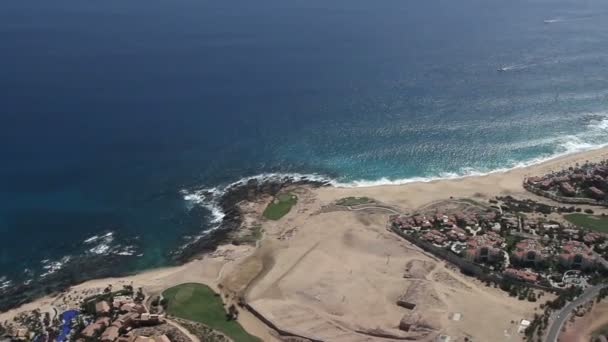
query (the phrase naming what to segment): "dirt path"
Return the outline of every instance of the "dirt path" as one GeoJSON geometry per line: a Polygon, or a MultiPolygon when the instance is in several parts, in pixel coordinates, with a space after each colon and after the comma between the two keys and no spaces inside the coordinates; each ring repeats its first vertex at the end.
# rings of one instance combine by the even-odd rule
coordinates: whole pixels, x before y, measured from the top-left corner
{"type": "Polygon", "coordinates": [[[201,342],[199,338],[191,333],[185,328],[176,322],[166,318],[167,323],[179,330],[185,335],[193,342],[201,342]]]}

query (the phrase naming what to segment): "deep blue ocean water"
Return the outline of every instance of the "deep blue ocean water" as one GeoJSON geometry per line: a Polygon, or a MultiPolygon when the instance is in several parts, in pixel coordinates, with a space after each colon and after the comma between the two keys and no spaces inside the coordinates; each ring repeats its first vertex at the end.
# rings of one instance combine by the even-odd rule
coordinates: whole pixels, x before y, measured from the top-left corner
{"type": "Polygon", "coordinates": [[[350,186],[483,173],[534,162],[557,155],[608,144],[608,3],[601,0],[435,0],[337,1],[305,0],[286,1],[128,0],[78,1],[3,0],[0,11],[0,287],[57,270],[72,255],[132,254],[125,267],[139,269],[167,264],[170,253],[212,225],[212,212],[192,213],[194,202],[183,198],[192,189],[220,187],[243,177],[269,173],[317,174],[350,186]]]}

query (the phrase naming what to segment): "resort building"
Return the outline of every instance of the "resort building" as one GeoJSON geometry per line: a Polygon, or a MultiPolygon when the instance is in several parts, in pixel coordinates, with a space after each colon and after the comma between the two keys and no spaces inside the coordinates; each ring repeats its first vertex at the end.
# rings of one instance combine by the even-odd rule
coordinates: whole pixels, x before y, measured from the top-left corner
{"type": "Polygon", "coordinates": [[[515,269],[516,268],[508,268],[502,273],[507,277],[509,277],[514,279],[533,283],[538,281],[539,277],[540,276],[536,273],[528,271],[515,269]]]}
{"type": "Polygon", "coordinates": [[[589,188],[589,192],[591,197],[596,199],[598,200],[602,200],[606,198],[606,194],[601,190],[594,186],[589,188]]]}
{"type": "Polygon", "coordinates": [[[547,190],[551,188],[554,184],[554,183],[552,179],[547,179],[549,180],[545,180],[540,183],[540,188],[544,190],[547,190]]]}
{"type": "Polygon", "coordinates": [[[119,328],[113,325],[108,328],[102,333],[101,337],[101,341],[104,342],[112,342],[116,340],[119,336],[120,335],[119,330],[119,328]]]}
{"type": "Polygon", "coordinates": [[[104,315],[109,313],[111,308],[107,301],[100,301],[95,304],[95,310],[98,315],[104,315]]]}
{"type": "Polygon", "coordinates": [[[442,246],[447,242],[448,238],[442,233],[437,230],[431,230],[422,235],[422,239],[431,243],[442,246]]]}
{"type": "Polygon", "coordinates": [[[599,242],[604,239],[605,239],[605,235],[601,233],[595,232],[587,232],[583,237],[583,241],[588,244],[592,244],[598,242],[599,242]]]}
{"type": "Polygon", "coordinates": [[[566,267],[573,268],[587,269],[595,266],[595,257],[589,247],[583,243],[578,241],[567,241],[562,247],[561,252],[559,258],[561,264],[566,267]]]}
{"type": "Polygon", "coordinates": [[[527,265],[540,266],[550,255],[550,251],[548,247],[543,247],[540,241],[532,239],[526,239],[517,243],[511,255],[512,261],[516,263],[527,265]]]}
{"type": "Polygon", "coordinates": [[[569,181],[570,179],[570,177],[568,176],[557,176],[559,177],[554,177],[553,180],[556,183],[565,183],[569,181]]]}
{"type": "Polygon", "coordinates": [[[455,226],[453,226],[446,234],[449,239],[453,241],[459,241],[463,242],[467,240],[467,236],[466,231],[459,227],[455,226]]]}
{"type": "Polygon", "coordinates": [[[560,190],[564,195],[568,196],[572,196],[576,195],[576,192],[574,188],[571,184],[567,182],[564,182],[560,184],[560,190]]]}
{"type": "Polygon", "coordinates": [[[488,233],[470,238],[467,242],[466,259],[477,262],[494,262],[502,260],[503,252],[500,248],[501,245],[504,241],[499,235],[493,232],[488,232],[488,233]]]}
{"type": "Polygon", "coordinates": [[[132,303],[134,303],[134,301],[132,297],[130,296],[115,296],[112,303],[113,307],[118,308],[125,304],[132,303]]]}
{"type": "Polygon", "coordinates": [[[398,228],[403,231],[406,232],[406,231],[419,230],[420,228],[412,217],[408,217],[399,215],[393,215],[389,218],[394,227],[398,228]]]}

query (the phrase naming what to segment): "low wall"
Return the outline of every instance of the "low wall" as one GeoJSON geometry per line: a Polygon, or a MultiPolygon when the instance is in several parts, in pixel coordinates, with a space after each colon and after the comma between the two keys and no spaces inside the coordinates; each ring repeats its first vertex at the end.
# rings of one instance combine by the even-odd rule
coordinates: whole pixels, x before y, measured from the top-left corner
{"type": "Polygon", "coordinates": [[[280,336],[287,337],[294,337],[303,339],[308,340],[312,342],[325,342],[322,340],[316,339],[306,336],[298,335],[282,329],[277,326],[249,304],[245,302],[244,307],[250,312],[257,318],[269,327],[277,332],[280,336]]]}

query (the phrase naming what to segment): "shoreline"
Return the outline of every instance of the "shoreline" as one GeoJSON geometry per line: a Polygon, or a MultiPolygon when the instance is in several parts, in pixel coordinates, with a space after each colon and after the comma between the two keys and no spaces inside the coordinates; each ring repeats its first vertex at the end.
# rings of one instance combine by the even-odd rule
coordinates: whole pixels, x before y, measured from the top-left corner
{"type": "Polygon", "coordinates": [[[410,210],[415,209],[432,202],[451,198],[476,198],[487,199],[494,196],[517,194],[527,198],[541,198],[548,203],[552,201],[533,194],[524,189],[523,182],[526,177],[556,172],[568,167],[587,162],[593,162],[608,159],[608,146],[597,149],[563,156],[540,163],[524,167],[486,174],[448,179],[442,179],[420,182],[413,182],[396,185],[391,184],[366,187],[324,187],[319,192],[320,199],[326,202],[343,197],[356,196],[364,196],[374,198],[390,205],[394,205],[410,210]]]}
{"type": "MultiPolygon", "coordinates": [[[[261,183],[251,180],[227,198],[223,198],[223,207],[230,210],[224,218],[229,225],[216,231],[220,236],[213,240],[201,239],[199,244],[192,246],[193,250],[199,250],[189,255],[179,266],[169,266],[146,270],[127,275],[93,279],[66,286],[70,291],[103,287],[109,283],[124,284],[129,281],[139,284],[153,293],[171,285],[176,285],[181,281],[191,281],[203,283],[220,292],[219,285],[223,279],[232,273],[239,272],[238,264],[254,254],[259,248],[247,245],[236,246],[231,244],[230,233],[238,230],[244,223],[245,215],[239,206],[242,202],[259,202],[260,197],[270,197],[287,187],[306,187],[312,194],[310,200],[311,208],[319,208],[343,197],[358,196],[366,196],[407,211],[415,210],[431,203],[452,198],[469,198],[488,199],[500,195],[516,195],[531,198],[539,198],[523,189],[523,181],[525,177],[544,174],[560,170],[577,163],[592,162],[608,158],[608,146],[594,150],[571,154],[533,165],[484,175],[470,176],[453,179],[441,179],[424,182],[413,182],[397,185],[392,184],[364,187],[337,187],[317,181],[301,180],[282,183],[261,183]]],[[[48,308],[60,295],[48,295],[27,301],[27,303],[0,313],[0,322],[12,317],[18,313],[36,308],[48,308]]],[[[243,316],[243,325],[248,331],[252,330],[265,336],[268,332],[255,317],[243,316]]],[[[292,213],[296,217],[288,219],[296,222],[307,219],[302,213],[292,213]]]]}

